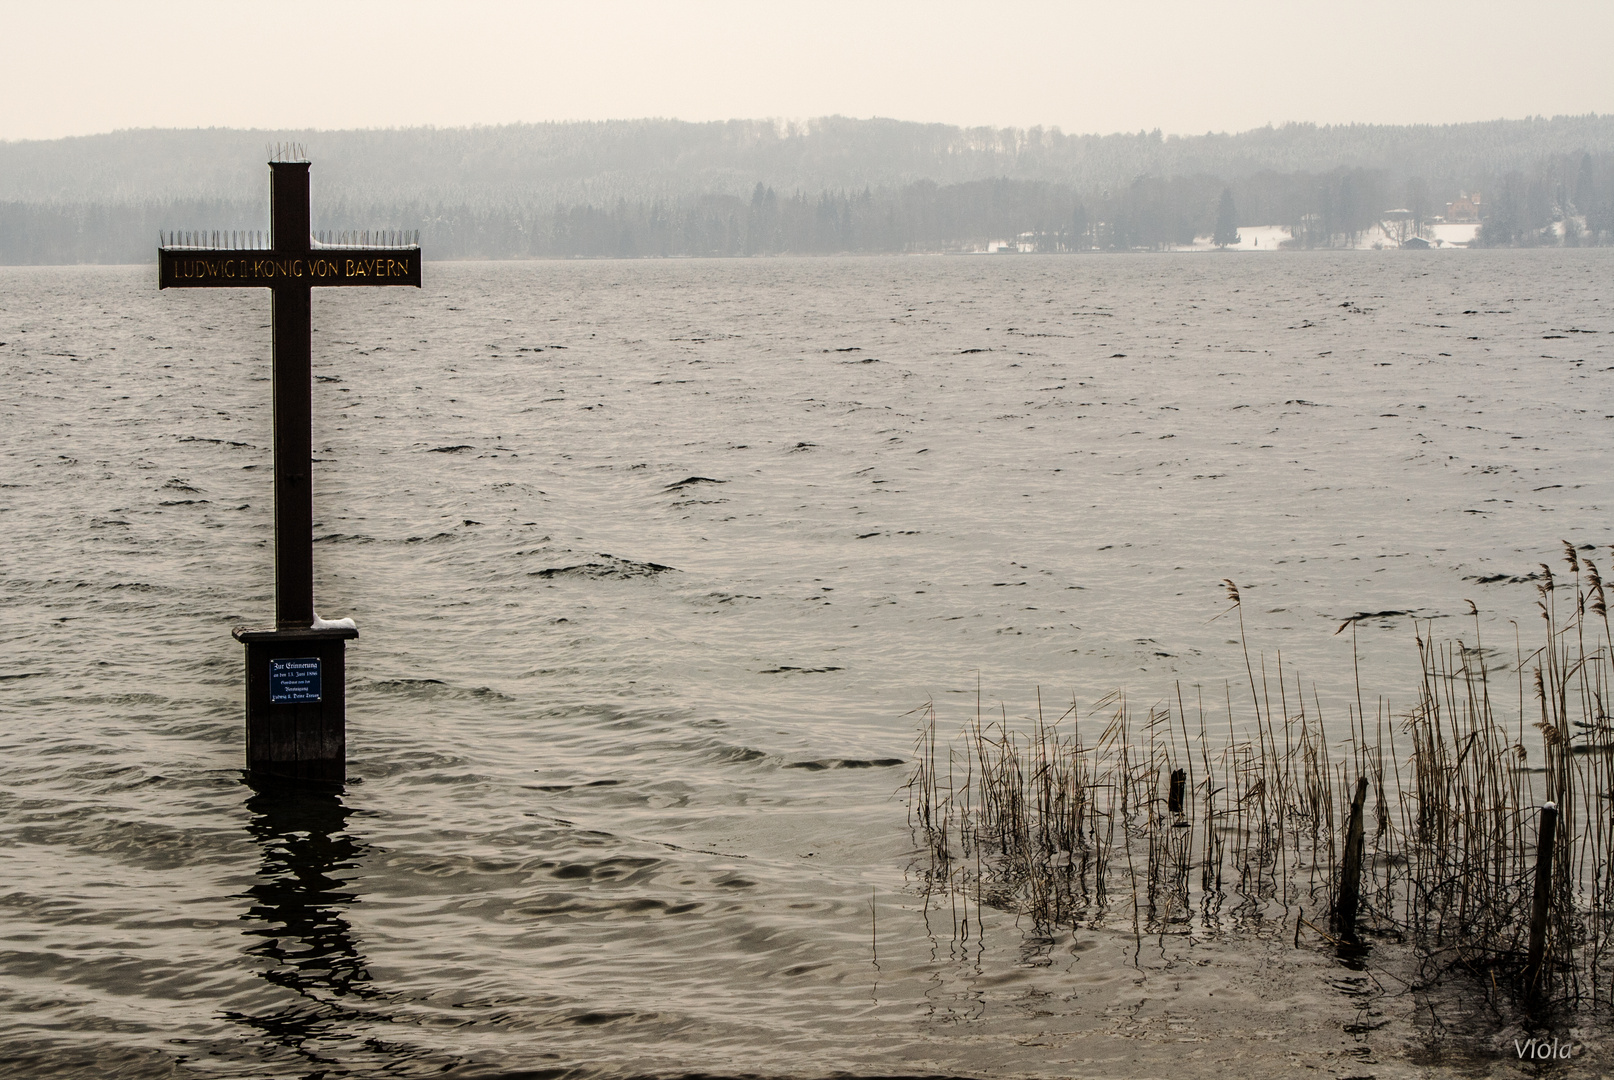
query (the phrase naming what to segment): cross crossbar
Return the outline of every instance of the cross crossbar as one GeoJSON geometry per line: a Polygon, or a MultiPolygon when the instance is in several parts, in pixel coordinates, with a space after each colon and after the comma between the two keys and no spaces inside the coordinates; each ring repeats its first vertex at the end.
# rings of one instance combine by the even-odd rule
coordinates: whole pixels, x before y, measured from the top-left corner
{"type": "Polygon", "coordinates": [[[247,249],[215,249],[166,246],[160,249],[159,288],[385,286],[421,286],[420,249],[416,246],[390,248],[313,246],[303,253],[247,249]]]}

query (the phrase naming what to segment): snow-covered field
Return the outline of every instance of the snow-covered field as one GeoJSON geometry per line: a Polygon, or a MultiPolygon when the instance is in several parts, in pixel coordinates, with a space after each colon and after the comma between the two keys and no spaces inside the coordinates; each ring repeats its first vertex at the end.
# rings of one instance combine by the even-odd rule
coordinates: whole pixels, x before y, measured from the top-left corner
{"type": "MultiPolygon", "coordinates": [[[[1226,251],[1277,251],[1284,244],[1292,239],[1290,228],[1282,225],[1251,225],[1239,227],[1239,243],[1227,246],[1226,251]]],[[[1462,246],[1472,241],[1479,228],[1478,223],[1439,223],[1425,228],[1433,232],[1431,243],[1437,247],[1462,246]]],[[[1358,235],[1353,244],[1343,246],[1359,249],[1400,248],[1398,236],[1380,223],[1358,235]]],[[[1173,249],[1181,251],[1217,250],[1209,236],[1195,238],[1195,243],[1173,249]]]]}
{"type": "Polygon", "coordinates": [[[1442,245],[1466,245],[1474,239],[1479,229],[1479,223],[1438,223],[1431,226],[1435,238],[1442,245]]]}

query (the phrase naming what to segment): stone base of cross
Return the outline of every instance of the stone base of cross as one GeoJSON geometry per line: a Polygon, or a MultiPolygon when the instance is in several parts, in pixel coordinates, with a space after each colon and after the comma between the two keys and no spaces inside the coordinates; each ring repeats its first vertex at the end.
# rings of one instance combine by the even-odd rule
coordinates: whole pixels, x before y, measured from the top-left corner
{"type": "Polygon", "coordinates": [[[309,162],[300,159],[271,161],[271,230],[267,246],[237,246],[238,233],[176,233],[165,236],[159,250],[159,288],[265,287],[271,289],[273,336],[272,364],[275,599],[275,624],[268,628],[237,627],[232,633],[246,651],[246,760],[251,774],[340,783],[345,780],[345,644],[359,635],[349,619],[326,624],[315,617],[313,597],[311,465],[311,288],[330,286],[421,286],[419,243],[330,245],[317,242],[310,233],[309,162]]]}
{"type": "Polygon", "coordinates": [[[246,764],[250,774],[339,783],[345,782],[346,749],[345,730],[345,643],[358,637],[357,627],[253,629],[242,625],[231,632],[245,646],[246,764]]]}

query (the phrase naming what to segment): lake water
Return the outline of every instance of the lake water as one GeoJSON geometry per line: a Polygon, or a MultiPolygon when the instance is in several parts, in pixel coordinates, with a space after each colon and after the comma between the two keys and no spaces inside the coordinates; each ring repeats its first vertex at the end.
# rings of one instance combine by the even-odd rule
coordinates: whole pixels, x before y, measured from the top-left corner
{"type": "MultiPolygon", "coordinates": [[[[158,292],[151,268],[0,269],[0,904],[0,1058],[16,1076],[168,1077],[956,1074],[977,1076],[1418,1075],[1453,1067],[1508,1074],[1506,1055],[1428,1022],[1428,1011],[1274,931],[1135,943],[1128,926],[1031,943],[1010,914],[985,911],[984,937],[960,940],[952,912],[919,895],[904,796],[920,705],[956,726],[982,702],[1012,719],[1123,689],[1143,706],[1187,686],[1218,697],[1245,669],[1220,579],[1239,583],[1252,649],[1297,670],[1339,716],[1352,689],[1350,615],[1402,611],[1458,632],[1470,598],[1493,641],[1534,617],[1526,576],[1574,542],[1606,568],[1614,535],[1614,251],[1552,251],[427,264],[425,290],[326,290],[315,298],[316,607],[361,627],[348,655],[349,786],[341,796],[254,791],[243,783],[239,624],[268,622],[272,603],[268,296],[253,291],[158,292]]],[[[1367,693],[1405,702],[1418,667],[1406,614],[1361,622],[1358,645],[1367,693]]]]}

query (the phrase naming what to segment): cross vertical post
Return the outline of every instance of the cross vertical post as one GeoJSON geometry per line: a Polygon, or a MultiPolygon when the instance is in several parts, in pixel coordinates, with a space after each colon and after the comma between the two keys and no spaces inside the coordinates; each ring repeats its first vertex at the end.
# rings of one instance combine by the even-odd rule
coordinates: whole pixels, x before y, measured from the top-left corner
{"type": "Polygon", "coordinates": [[[324,623],[316,616],[313,599],[312,414],[311,288],[329,286],[421,286],[420,245],[339,245],[316,242],[310,233],[309,162],[298,154],[295,160],[271,160],[271,229],[269,247],[223,248],[165,237],[159,249],[159,288],[264,287],[271,289],[273,341],[272,348],[275,622],[271,628],[235,627],[232,635],[246,647],[246,754],[248,771],[256,776],[339,783],[345,782],[345,644],[359,635],[351,620],[324,623]]]}
{"type": "MultiPolygon", "coordinates": [[[[311,628],[314,620],[312,563],[311,290],[307,284],[287,284],[272,288],[272,352],[275,609],[275,629],[311,628]]],[[[271,244],[275,251],[309,253],[309,162],[272,162],[271,166],[271,244]]]]}

